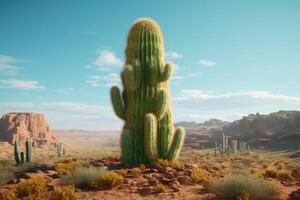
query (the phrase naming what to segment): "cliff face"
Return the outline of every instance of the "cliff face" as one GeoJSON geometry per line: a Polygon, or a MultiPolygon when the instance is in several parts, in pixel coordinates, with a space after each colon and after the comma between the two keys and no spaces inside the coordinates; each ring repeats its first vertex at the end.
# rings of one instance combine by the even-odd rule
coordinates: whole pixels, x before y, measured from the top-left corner
{"type": "Polygon", "coordinates": [[[8,113],[3,115],[0,121],[0,139],[12,143],[16,140],[19,142],[24,142],[29,137],[32,141],[34,146],[41,147],[47,145],[56,145],[57,141],[46,122],[43,114],[31,113],[8,113]]]}

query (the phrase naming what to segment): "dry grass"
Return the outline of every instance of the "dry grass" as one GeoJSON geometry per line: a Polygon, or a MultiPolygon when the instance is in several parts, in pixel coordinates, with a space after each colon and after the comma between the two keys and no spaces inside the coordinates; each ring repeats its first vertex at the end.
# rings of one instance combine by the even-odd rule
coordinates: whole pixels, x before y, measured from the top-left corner
{"type": "Polygon", "coordinates": [[[216,193],[220,194],[223,198],[236,199],[239,197],[241,198],[240,194],[245,193],[249,194],[251,200],[259,200],[263,199],[267,200],[276,199],[279,195],[279,186],[277,182],[270,182],[254,177],[247,175],[243,175],[239,174],[241,175],[229,175],[223,179],[217,181],[210,186],[209,190],[216,193]]]}
{"type": "Polygon", "coordinates": [[[62,181],[64,184],[68,185],[83,186],[87,186],[89,185],[91,181],[95,180],[97,177],[106,172],[107,171],[103,168],[99,167],[87,167],[82,166],[78,167],[72,171],[68,171],[65,175],[61,175],[62,181]]]}
{"type": "Polygon", "coordinates": [[[137,168],[130,169],[130,174],[134,177],[136,178],[140,176],[142,172],[141,169],[136,167],[137,168]]]}
{"type": "Polygon", "coordinates": [[[123,177],[120,175],[112,171],[107,171],[103,173],[94,180],[90,182],[90,187],[94,188],[95,189],[101,189],[99,190],[106,189],[110,189],[119,185],[123,183],[123,177]]]}
{"type": "Polygon", "coordinates": [[[54,163],[55,168],[58,174],[66,174],[68,172],[75,170],[75,169],[79,164],[79,163],[76,158],[67,158],[60,160],[54,163]]]}
{"type": "Polygon", "coordinates": [[[55,186],[53,191],[51,192],[49,196],[49,200],[78,200],[78,198],[75,192],[75,187],[72,185],[68,185],[70,186],[55,186]]]}

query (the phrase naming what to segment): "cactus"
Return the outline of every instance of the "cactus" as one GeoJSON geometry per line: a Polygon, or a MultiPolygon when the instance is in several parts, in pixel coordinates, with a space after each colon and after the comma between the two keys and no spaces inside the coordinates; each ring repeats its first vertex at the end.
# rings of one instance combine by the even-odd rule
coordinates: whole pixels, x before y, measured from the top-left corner
{"type": "Polygon", "coordinates": [[[31,150],[32,146],[31,141],[27,138],[26,142],[25,143],[26,157],[26,162],[31,162],[31,150]]]}
{"type": "Polygon", "coordinates": [[[57,153],[58,157],[61,157],[63,153],[62,145],[61,141],[56,147],[57,149],[57,153]]]}
{"type": "Polygon", "coordinates": [[[183,128],[177,128],[174,132],[171,110],[169,104],[169,88],[167,82],[171,75],[172,66],[171,63],[164,64],[163,57],[163,40],[159,26],[152,20],[143,18],[136,21],[130,29],[127,40],[127,45],[125,51],[126,59],[123,71],[121,73],[121,77],[124,88],[122,95],[118,87],[112,87],[110,92],[113,108],[116,115],[124,121],[124,125],[121,137],[121,159],[123,163],[130,165],[155,162],[158,159],[174,160],[178,157],[184,140],[185,132],[183,128]]]}
{"type": "Polygon", "coordinates": [[[24,152],[21,152],[20,155],[20,160],[21,164],[24,164],[24,152]]]}
{"type": "Polygon", "coordinates": [[[18,151],[18,145],[16,140],[14,143],[14,156],[16,164],[16,165],[20,165],[21,164],[18,151]]]}

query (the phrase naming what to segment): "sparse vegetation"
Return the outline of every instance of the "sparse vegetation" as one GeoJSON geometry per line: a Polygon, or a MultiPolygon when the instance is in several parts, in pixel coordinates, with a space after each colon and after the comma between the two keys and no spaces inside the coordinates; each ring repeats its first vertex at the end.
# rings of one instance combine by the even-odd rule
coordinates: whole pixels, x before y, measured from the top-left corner
{"type": "Polygon", "coordinates": [[[64,159],[63,159],[54,163],[55,168],[59,175],[60,174],[66,174],[68,172],[75,170],[75,169],[79,164],[79,163],[76,158],[66,158],[64,159]]]}
{"type": "Polygon", "coordinates": [[[50,193],[49,200],[78,200],[78,198],[75,192],[75,187],[72,185],[68,185],[70,186],[58,186],[54,187],[54,190],[50,193]]]}
{"type": "Polygon", "coordinates": [[[211,184],[210,188],[209,188],[211,192],[219,193],[222,197],[227,198],[233,199],[242,198],[241,195],[244,193],[248,193],[251,200],[271,199],[275,199],[278,197],[279,193],[279,187],[277,183],[275,182],[269,182],[252,176],[239,174],[240,175],[229,175],[223,179],[215,182],[211,184]]]}
{"type": "Polygon", "coordinates": [[[13,196],[17,197],[17,199],[31,200],[42,199],[42,197],[46,191],[46,181],[43,177],[37,176],[19,183],[15,190],[8,192],[8,196],[13,197],[13,196]],[[15,193],[15,195],[12,194],[15,193]]]}
{"type": "Polygon", "coordinates": [[[106,171],[104,168],[100,167],[88,167],[80,166],[75,169],[71,171],[68,171],[65,175],[61,175],[62,181],[64,184],[68,185],[83,186],[87,186],[89,185],[91,181],[95,180],[95,179],[106,171]]]}
{"type": "Polygon", "coordinates": [[[106,171],[104,172],[98,176],[95,180],[91,181],[90,186],[95,189],[110,189],[121,184],[123,181],[123,177],[120,175],[112,171],[106,171]]]}
{"type": "Polygon", "coordinates": [[[137,168],[134,168],[130,170],[130,174],[134,177],[139,177],[140,176],[142,172],[141,169],[136,167],[137,168]]]}

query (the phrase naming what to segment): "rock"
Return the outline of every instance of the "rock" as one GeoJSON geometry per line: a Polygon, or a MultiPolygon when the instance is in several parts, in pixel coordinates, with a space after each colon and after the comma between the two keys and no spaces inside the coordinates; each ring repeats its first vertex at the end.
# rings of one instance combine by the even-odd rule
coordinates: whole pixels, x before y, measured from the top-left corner
{"type": "Polygon", "coordinates": [[[177,179],[175,178],[171,179],[163,178],[164,179],[160,180],[163,184],[167,184],[171,182],[177,181],[177,179]]]}
{"type": "Polygon", "coordinates": [[[33,113],[8,113],[3,115],[0,121],[0,139],[8,142],[12,144],[16,139],[19,143],[23,143],[29,137],[32,141],[33,146],[37,147],[41,147],[49,145],[55,146],[58,142],[56,138],[55,138],[46,122],[43,114],[33,113]]]}
{"type": "Polygon", "coordinates": [[[179,176],[178,178],[177,176],[177,180],[180,184],[185,185],[191,185],[192,183],[192,179],[188,176],[179,176]]]}
{"type": "Polygon", "coordinates": [[[179,191],[181,186],[179,182],[178,181],[175,181],[171,182],[168,184],[169,188],[173,189],[175,191],[179,191]]]}
{"type": "Polygon", "coordinates": [[[149,185],[156,185],[160,183],[161,182],[157,179],[152,177],[148,179],[149,185]]]}
{"type": "Polygon", "coordinates": [[[157,188],[153,186],[149,186],[145,187],[139,188],[139,192],[142,194],[153,194],[158,193],[157,188]]]}
{"type": "Polygon", "coordinates": [[[300,189],[296,191],[295,191],[290,194],[289,195],[289,200],[300,200],[300,189]]]}

